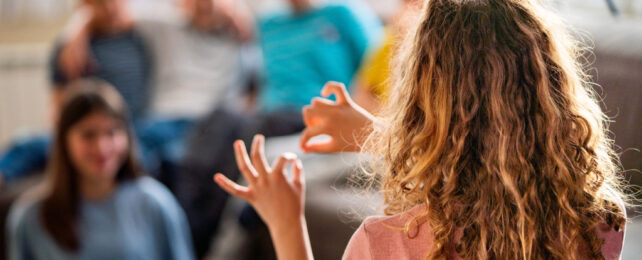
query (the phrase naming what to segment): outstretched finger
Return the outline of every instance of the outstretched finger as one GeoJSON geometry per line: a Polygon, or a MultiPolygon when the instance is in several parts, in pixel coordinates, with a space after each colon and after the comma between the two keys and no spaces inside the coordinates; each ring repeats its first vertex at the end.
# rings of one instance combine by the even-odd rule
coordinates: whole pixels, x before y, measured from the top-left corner
{"type": "Polygon", "coordinates": [[[301,160],[299,160],[297,159],[295,163],[293,169],[294,167],[293,173],[292,182],[296,185],[300,187],[304,184],[304,172],[301,160]]]}
{"type": "Polygon", "coordinates": [[[251,184],[256,182],[259,176],[256,172],[249,159],[245,146],[244,142],[241,140],[237,140],[234,144],[235,157],[239,170],[246,180],[251,184]]]}
{"type": "Polygon", "coordinates": [[[332,94],[334,94],[337,100],[338,105],[339,104],[343,104],[347,102],[350,98],[349,94],[344,84],[337,82],[331,81],[326,83],[321,93],[324,97],[328,97],[332,94]]]}
{"type": "Polygon", "coordinates": [[[250,197],[250,192],[248,187],[245,187],[238,184],[232,181],[222,174],[218,173],[214,175],[214,180],[221,188],[227,192],[232,195],[243,199],[249,201],[250,197]]]}
{"type": "Polygon", "coordinates": [[[304,151],[307,153],[331,153],[340,152],[336,146],[334,140],[328,140],[328,141],[309,143],[311,144],[306,144],[304,151]]]}
{"type": "Polygon", "coordinates": [[[265,174],[270,171],[270,169],[265,156],[264,148],[265,136],[258,134],[254,136],[254,137],[251,149],[251,155],[253,164],[259,175],[260,176],[265,174]]]}
{"type": "Polygon", "coordinates": [[[334,107],[337,104],[333,101],[325,98],[315,97],[314,97],[311,102],[311,106],[314,108],[325,109],[334,107]]]}

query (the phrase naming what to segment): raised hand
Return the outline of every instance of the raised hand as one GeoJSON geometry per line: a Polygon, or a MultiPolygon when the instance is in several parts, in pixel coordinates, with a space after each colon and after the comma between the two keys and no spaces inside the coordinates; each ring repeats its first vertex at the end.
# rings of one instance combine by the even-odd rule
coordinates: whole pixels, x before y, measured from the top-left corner
{"type": "Polygon", "coordinates": [[[254,38],[255,32],[254,26],[255,22],[250,12],[243,2],[237,1],[216,1],[215,3],[220,15],[229,22],[234,33],[241,42],[246,42],[250,41],[254,38]]]}
{"type": "Polygon", "coordinates": [[[260,135],[256,135],[253,140],[251,158],[248,155],[243,141],[239,140],[234,143],[235,156],[239,169],[249,185],[246,187],[239,185],[230,180],[220,173],[215,175],[214,180],[225,190],[231,194],[247,201],[256,209],[259,214],[268,225],[278,225],[278,221],[285,219],[297,219],[303,215],[304,201],[304,184],[302,180],[303,169],[301,163],[293,153],[286,153],[280,156],[271,167],[267,164],[264,154],[264,137],[260,135]],[[286,177],[286,166],[291,163],[294,163],[293,172],[293,176],[289,181],[286,177]]]}
{"type": "Polygon", "coordinates": [[[64,44],[60,52],[57,62],[63,75],[68,79],[71,80],[79,78],[85,73],[87,68],[92,65],[93,59],[91,56],[89,48],[89,29],[93,13],[92,8],[82,7],[73,16],[71,21],[65,29],[63,35],[64,44]]]}
{"type": "Polygon", "coordinates": [[[236,183],[219,173],[214,176],[215,182],[230,194],[248,201],[255,209],[269,228],[279,259],[312,259],[312,257],[304,214],[305,189],[302,164],[293,153],[286,153],[280,156],[270,168],[264,156],[264,137],[257,134],[254,138],[251,150],[251,160],[247,153],[244,142],[238,139],[234,144],[235,157],[240,171],[249,184],[246,188],[236,183]],[[289,164],[293,164],[293,176],[289,181],[286,175],[286,169],[289,164]]]}
{"type": "Polygon", "coordinates": [[[303,116],[306,127],[302,134],[300,141],[300,145],[303,151],[308,152],[326,153],[347,152],[359,152],[361,146],[370,132],[370,126],[375,121],[374,117],[364,109],[357,105],[351,98],[345,87],[342,83],[334,82],[327,82],[321,93],[324,98],[313,98],[311,104],[303,108],[303,116]],[[323,134],[329,136],[331,139],[323,142],[317,142],[309,143],[310,139],[323,134]],[[335,95],[337,101],[332,101],[326,98],[333,94],[335,95]]]}

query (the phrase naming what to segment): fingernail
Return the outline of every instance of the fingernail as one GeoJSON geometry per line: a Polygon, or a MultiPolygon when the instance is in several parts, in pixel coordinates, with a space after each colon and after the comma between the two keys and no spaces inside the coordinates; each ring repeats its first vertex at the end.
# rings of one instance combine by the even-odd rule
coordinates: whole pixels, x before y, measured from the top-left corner
{"type": "Polygon", "coordinates": [[[296,154],[295,154],[291,152],[288,152],[284,153],[285,158],[291,160],[291,159],[295,159],[297,158],[296,154]]]}
{"type": "Polygon", "coordinates": [[[302,162],[299,158],[298,160],[297,158],[296,166],[300,171],[303,167],[302,166],[302,162]]]}

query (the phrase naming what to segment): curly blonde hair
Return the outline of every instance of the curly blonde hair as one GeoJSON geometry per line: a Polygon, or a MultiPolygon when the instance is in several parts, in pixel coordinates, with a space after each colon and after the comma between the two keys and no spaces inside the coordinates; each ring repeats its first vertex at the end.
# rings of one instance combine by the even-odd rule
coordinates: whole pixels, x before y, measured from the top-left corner
{"type": "Polygon", "coordinates": [[[416,29],[399,48],[391,96],[363,150],[382,155],[381,165],[375,165],[383,194],[386,214],[398,214],[420,204],[426,205],[425,216],[434,233],[434,241],[427,259],[446,259],[451,249],[465,259],[576,259],[581,248],[588,249],[592,258],[602,258],[601,249],[603,243],[597,236],[596,227],[605,222],[617,230],[623,228],[625,217],[618,162],[607,134],[607,119],[601,110],[579,62],[583,49],[570,35],[561,23],[535,0],[429,0],[425,5],[416,29]],[[453,238],[455,230],[463,230],[463,237],[456,242],[453,238]]]}

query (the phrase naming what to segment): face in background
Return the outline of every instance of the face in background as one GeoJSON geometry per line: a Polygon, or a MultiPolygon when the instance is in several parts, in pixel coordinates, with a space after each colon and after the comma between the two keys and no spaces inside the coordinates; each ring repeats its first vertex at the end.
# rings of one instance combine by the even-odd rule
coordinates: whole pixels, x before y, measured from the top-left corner
{"type": "Polygon", "coordinates": [[[216,25],[216,18],[214,7],[214,0],[184,0],[183,4],[186,12],[193,26],[201,30],[205,31],[213,29],[216,25]]]}
{"type": "Polygon", "coordinates": [[[127,155],[130,143],[126,129],[121,121],[102,111],[96,111],[90,113],[70,128],[67,134],[67,146],[71,163],[78,173],[82,181],[94,182],[113,181],[121,167],[127,155]]]}
{"type": "Polygon", "coordinates": [[[311,5],[316,1],[314,0],[289,0],[287,1],[293,10],[295,13],[303,12],[311,7],[311,5]]]}
{"type": "Polygon", "coordinates": [[[107,34],[117,32],[128,27],[130,23],[130,18],[126,3],[124,0],[83,0],[83,3],[91,10],[92,16],[91,24],[93,29],[97,32],[107,34]]]}

